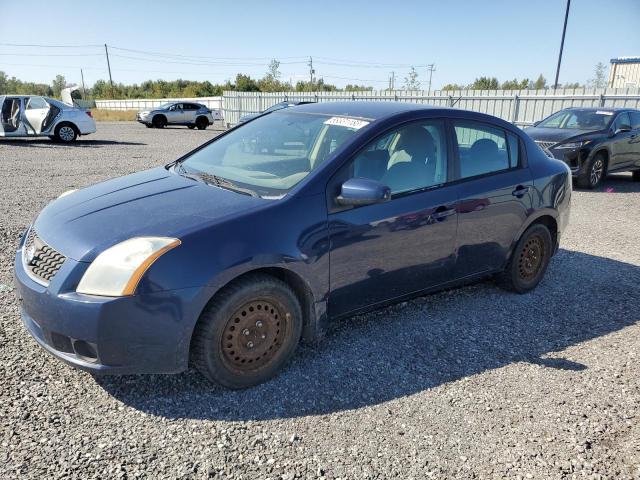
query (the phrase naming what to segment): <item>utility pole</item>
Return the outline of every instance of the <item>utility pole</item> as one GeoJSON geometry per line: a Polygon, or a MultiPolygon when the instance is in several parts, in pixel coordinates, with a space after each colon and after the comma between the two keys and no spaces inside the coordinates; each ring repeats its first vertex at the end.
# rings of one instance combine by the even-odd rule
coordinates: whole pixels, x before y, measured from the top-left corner
{"type": "Polygon", "coordinates": [[[86,100],[86,96],[85,85],[84,80],[83,71],[84,70],[80,69],[81,74],[82,86],[82,94],[83,100],[86,100]]]}
{"type": "Polygon", "coordinates": [[[566,31],[570,6],[570,1],[572,0],[567,0],[566,10],[563,29],[558,60],[556,73],[554,85],[554,89],[558,88],[559,75],[562,57],[566,31]]]}
{"type": "Polygon", "coordinates": [[[431,88],[432,84],[432,75],[435,70],[436,72],[435,65],[436,64],[428,64],[427,67],[429,73],[428,90],[428,95],[430,95],[431,88]]]}
{"type": "Polygon", "coordinates": [[[108,51],[107,44],[104,45],[105,49],[106,57],[108,68],[109,77],[110,81],[111,91],[112,97],[113,95],[113,84],[111,71],[109,57],[108,51]]]}
{"type": "Polygon", "coordinates": [[[395,73],[393,70],[391,73],[389,87],[391,91],[395,90],[395,73]]]}
{"type": "Polygon", "coordinates": [[[313,61],[311,56],[310,55],[308,65],[310,69],[309,71],[310,77],[310,91],[313,91],[313,77],[315,73],[315,71],[313,68],[313,61]]]}

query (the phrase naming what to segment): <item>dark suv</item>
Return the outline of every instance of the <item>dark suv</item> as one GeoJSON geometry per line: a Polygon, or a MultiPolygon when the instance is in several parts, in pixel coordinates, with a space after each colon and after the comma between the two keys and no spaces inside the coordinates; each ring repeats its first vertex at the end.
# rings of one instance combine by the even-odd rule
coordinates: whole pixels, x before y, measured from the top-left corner
{"type": "Polygon", "coordinates": [[[633,171],[633,180],[640,181],[640,111],[626,108],[568,108],[555,113],[524,131],[551,157],[559,159],[568,164],[578,186],[591,189],[597,187],[606,174],[612,172],[633,171]]]}

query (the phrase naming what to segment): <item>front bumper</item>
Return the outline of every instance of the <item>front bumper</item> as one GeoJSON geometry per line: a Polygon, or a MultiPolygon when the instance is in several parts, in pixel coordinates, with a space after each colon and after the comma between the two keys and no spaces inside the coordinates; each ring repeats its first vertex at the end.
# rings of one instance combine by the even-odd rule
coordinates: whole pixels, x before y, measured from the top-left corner
{"type": "Polygon", "coordinates": [[[138,113],[136,115],[136,121],[138,121],[140,123],[146,124],[150,124],[151,122],[151,117],[150,115],[142,116],[138,113]]]}
{"type": "Polygon", "coordinates": [[[45,350],[72,366],[95,373],[116,374],[160,373],[176,373],[187,369],[191,334],[202,309],[213,293],[206,288],[192,288],[115,298],[81,295],[69,289],[69,285],[76,285],[88,265],[67,258],[61,268],[46,287],[34,281],[23,268],[21,247],[15,257],[15,276],[22,320],[27,330],[45,350]]]}
{"type": "Polygon", "coordinates": [[[572,176],[577,176],[582,174],[591,149],[586,148],[577,148],[573,150],[549,147],[545,148],[543,146],[543,149],[548,156],[563,162],[568,166],[571,171],[572,176]]]}

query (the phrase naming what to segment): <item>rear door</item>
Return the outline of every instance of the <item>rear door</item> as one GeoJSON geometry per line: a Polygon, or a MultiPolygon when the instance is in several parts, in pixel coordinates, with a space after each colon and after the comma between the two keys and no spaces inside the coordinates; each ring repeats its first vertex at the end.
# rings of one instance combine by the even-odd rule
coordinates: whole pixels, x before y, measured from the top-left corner
{"type": "Polygon", "coordinates": [[[460,278],[497,270],[504,266],[516,236],[525,221],[532,206],[533,190],[533,178],[528,168],[523,165],[522,145],[515,134],[485,123],[467,120],[456,120],[452,122],[459,192],[456,277],[460,278]]]}
{"type": "Polygon", "coordinates": [[[41,133],[43,129],[43,125],[50,111],[50,106],[43,97],[29,97],[25,99],[25,112],[24,116],[26,121],[26,125],[27,133],[36,135],[41,133]]]}

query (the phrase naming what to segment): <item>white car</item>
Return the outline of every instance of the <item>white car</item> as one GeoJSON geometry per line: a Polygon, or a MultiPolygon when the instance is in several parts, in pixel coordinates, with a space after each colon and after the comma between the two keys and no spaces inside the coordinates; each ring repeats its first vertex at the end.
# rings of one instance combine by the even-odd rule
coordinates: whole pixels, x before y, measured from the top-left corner
{"type": "Polygon", "coordinates": [[[144,110],[137,113],[136,120],[150,128],[163,128],[168,125],[181,125],[186,126],[191,129],[197,128],[203,130],[213,124],[214,120],[223,120],[219,110],[211,109],[204,105],[197,103],[185,101],[174,101],[163,104],[153,110],[144,110]]]}
{"type": "Polygon", "coordinates": [[[96,124],[89,111],[78,108],[47,97],[24,95],[7,95],[0,97],[0,137],[38,137],[47,136],[52,139],[67,143],[75,141],[79,136],[96,132],[96,124]]]}

